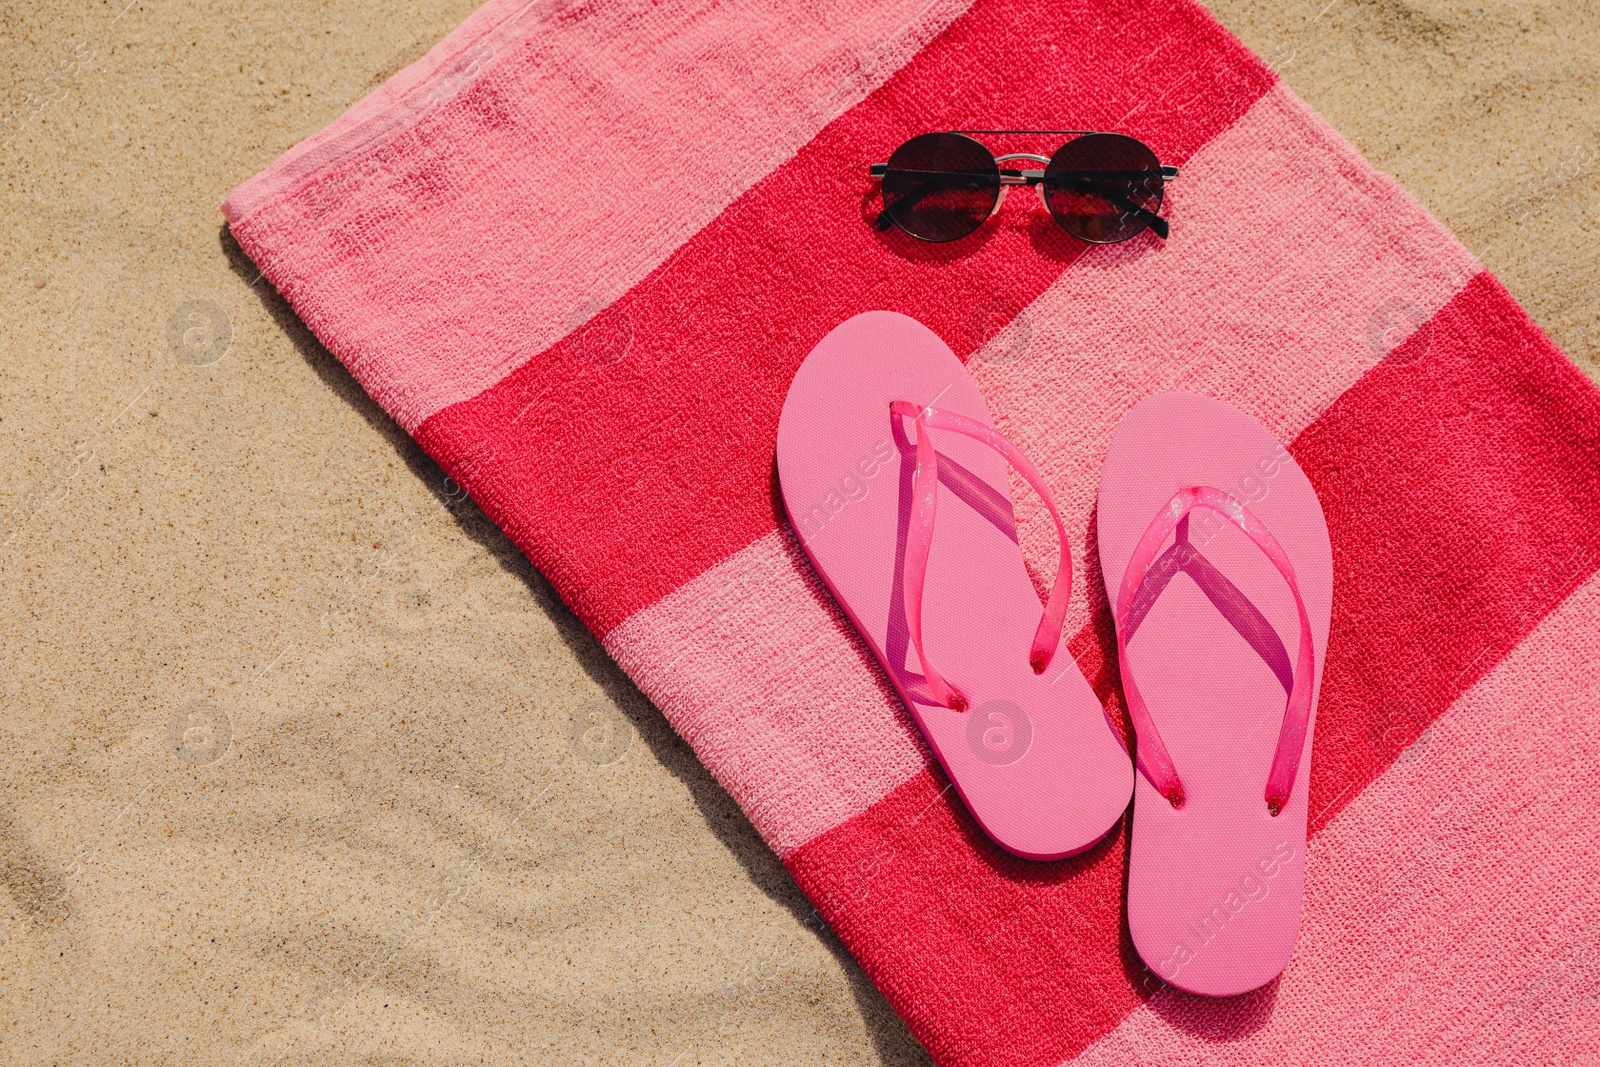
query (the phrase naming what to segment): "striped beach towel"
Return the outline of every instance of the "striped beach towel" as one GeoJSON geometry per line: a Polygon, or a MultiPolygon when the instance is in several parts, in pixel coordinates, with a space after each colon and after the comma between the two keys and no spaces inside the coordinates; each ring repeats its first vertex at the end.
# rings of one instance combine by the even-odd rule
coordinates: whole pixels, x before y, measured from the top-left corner
{"type": "MultiPolygon", "coordinates": [[[[1460,244],[1195,4],[1069,0],[887,0],[883,3],[491,0],[439,46],[232,194],[224,209],[236,239],[326,346],[523,550],[725,786],[936,1061],[948,1065],[1576,1062],[1600,1056],[1600,797],[1600,522],[1600,395],[1460,244]],[[1318,490],[1332,534],[1336,572],[1334,613],[1311,772],[1312,835],[1299,946],[1282,979],[1244,998],[1211,1002],[1166,989],[1130,948],[1124,917],[1126,828],[1076,860],[1037,865],[1003,854],[976,830],[862,645],[803,559],[774,490],[774,436],[784,392],[801,359],[835,324],[872,308],[922,320],[967,361],[1001,428],[1040,467],[1067,519],[1077,569],[1068,646],[1116,719],[1121,717],[1113,635],[1092,544],[1099,467],[1121,414],[1160,389],[1208,393],[1251,413],[1287,444],[1318,490]],[[1018,196],[972,240],[932,248],[877,229],[867,168],[911,135],[935,129],[1062,126],[1130,132],[1183,170],[1167,199],[1173,237],[1099,248],[1075,243],[1018,196]]],[[[1048,580],[1056,547],[1048,515],[1018,487],[1018,530],[1036,581],[1048,580]]]]}

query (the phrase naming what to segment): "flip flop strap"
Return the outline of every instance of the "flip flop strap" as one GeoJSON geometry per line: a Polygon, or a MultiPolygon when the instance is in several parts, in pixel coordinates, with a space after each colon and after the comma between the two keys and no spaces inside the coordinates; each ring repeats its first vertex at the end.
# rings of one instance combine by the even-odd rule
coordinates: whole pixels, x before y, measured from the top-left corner
{"type": "MultiPolygon", "coordinates": [[[[1181,488],[1154,518],[1136,546],[1124,574],[1115,606],[1118,652],[1124,691],[1138,741],[1137,760],[1141,772],[1174,806],[1182,807],[1184,796],[1181,780],[1134,678],[1127,647],[1131,628],[1144,618],[1151,605],[1139,594],[1164,542],[1181,525],[1186,535],[1187,517],[1197,506],[1216,512],[1246,535],[1271,561],[1290,588],[1298,613],[1300,634],[1297,661],[1288,695],[1281,730],[1266,784],[1265,799],[1271,814],[1277,815],[1286,804],[1298,771],[1310,718],[1315,655],[1308,614],[1290,558],[1266,526],[1237,499],[1222,490],[1204,486],[1181,488]],[[1131,620],[1136,604],[1141,610],[1131,620]]],[[[1206,594],[1229,605],[1224,614],[1283,680],[1272,645],[1282,646],[1274,632],[1272,641],[1257,633],[1259,612],[1250,605],[1251,614],[1237,610],[1226,590],[1238,593],[1230,581],[1214,596],[1209,588],[1206,594]]],[[[1198,555],[1182,534],[1178,545],[1198,555]]],[[[1178,567],[1190,561],[1183,557],[1178,567]]]]}
{"type": "Polygon", "coordinates": [[[889,408],[893,417],[914,419],[917,427],[917,458],[912,487],[913,510],[907,538],[902,595],[910,639],[919,659],[929,689],[937,702],[956,710],[965,710],[968,701],[929,663],[922,640],[922,602],[937,510],[938,490],[938,455],[928,430],[937,429],[960,434],[984,444],[1004,457],[1043,499],[1055,524],[1060,548],[1056,575],[1029,653],[1029,664],[1037,675],[1047,669],[1059,644],[1072,580],[1072,566],[1064,524],[1048,488],[1030,461],[995,429],[960,414],[916,405],[906,401],[893,401],[889,408]]]}

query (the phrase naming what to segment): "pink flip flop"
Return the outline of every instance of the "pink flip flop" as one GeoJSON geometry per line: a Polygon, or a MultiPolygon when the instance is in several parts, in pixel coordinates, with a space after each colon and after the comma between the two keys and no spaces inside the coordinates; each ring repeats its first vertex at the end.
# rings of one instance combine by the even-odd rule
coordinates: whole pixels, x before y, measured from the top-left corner
{"type": "Polygon", "coordinates": [[[976,821],[997,844],[1024,859],[1059,859],[1084,851],[1104,837],[1126,808],[1133,786],[1132,764],[1071,655],[1057,655],[1072,575],[1064,528],[1043,482],[1027,459],[994,430],[985,402],[960,361],[932,331],[907,316],[880,310],[855,316],[831,331],[806,358],[790,386],[778,428],[777,459],[782,493],[792,526],[818,573],[872,651],[976,821]],[[1047,502],[1063,549],[1047,608],[1042,608],[1018,547],[1006,464],[1008,460],[1047,502]]]}
{"type": "Polygon", "coordinates": [[[1137,779],[1131,836],[1128,909],[1131,938],[1144,961],[1167,982],[1190,993],[1226,997],[1258,988],[1283,971],[1297,938],[1306,848],[1307,792],[1316,701],[1326,650],[1332,595],[1332,553],[1324,517],[1311,483],[1281,443],[1253,419],[1218,399],[1168,392],[1140,402],[1120,424],[1109,450],[1097,498],[1100,559],[1116,621],[1121,678],[1137,737],[1137,779]]]}

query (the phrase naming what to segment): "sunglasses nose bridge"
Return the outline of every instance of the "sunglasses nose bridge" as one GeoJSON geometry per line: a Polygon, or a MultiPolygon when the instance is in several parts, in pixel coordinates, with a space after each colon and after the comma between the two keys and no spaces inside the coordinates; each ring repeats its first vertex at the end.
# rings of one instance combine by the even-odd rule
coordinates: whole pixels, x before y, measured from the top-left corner
{"type": "MultiPolygon", "coordinates": [[[[1010,153],[994,157],[998,165],[1017,160],[1026,160],[1046,165],[1050,164],[1051,158],[1033,153],[1010,153]]],[[[1045,192],[1043,184],[1037,184],[1035,188],[1041,205],[1048,211],[1049,207],[1045,197],[1045,192]]],[[[991,217],[998,211],[1005,198],[1005,193],[1010,185],[1002,184],[1001,193],[992,212],[991,217]]]]}

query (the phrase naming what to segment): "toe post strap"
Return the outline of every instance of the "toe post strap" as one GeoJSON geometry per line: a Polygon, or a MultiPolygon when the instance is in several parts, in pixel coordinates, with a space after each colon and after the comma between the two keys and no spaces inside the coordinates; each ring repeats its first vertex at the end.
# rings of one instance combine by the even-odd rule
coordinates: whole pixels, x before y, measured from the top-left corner
{"type": "Polygon", "coordinates": [[[1158,512],[1136,546],[1125,571],[1114,608],[1122,683],[1137,738],[1137,764],[1148,781],[1177,809],[1183,806],[1185,789],[1135,679],[1127,645],[1165,583],[1178,569],[1190,573],[1226,618],[1284,682],[1287,695],[1284,716],[1263,796],[1269,813],[1275,818],[1286,806],[1296,778],[1309,726],[1315,671],[1315,652],[1308,612],[1289,555],[1263,523],[1232,495],[1209,486],[1182,487],[1158,512]],[[1271,561],[1291,590],[1298,614],[1299,648],[1291,677],[1282,643],[1258,610],[1187,541],[1187,516],[1198,507],[1213,511],[1242,532],[1271,561]],[[1176,543],[1157,559],[1163,543],[1176,532],[1176,543]]]}
{"type": "Polygon", "coordinates": [[[1056,575],[1028,655],[1028,663],[1036,675],[1045,672],[1059,647],[1072,578],[1072,567],[1064,523],[1045,482],[1031,462],[997,430],[967,416],[901,400],[890,402],[890,417],[913,420],[917,428],[916,461],[912,490],[913,510],[907,539],[902,595],[909,633],[930,691],[941,705],[961,712],[967,709],[967,699],[932,666],[926,655],[922,637],[922,602],[938,504],[938,455],[929,431],[937,430],[959,434],[979,442],[996,451],[1014,467],[1044,501],[1055,524],[1060,549],[1056,575]]]}

